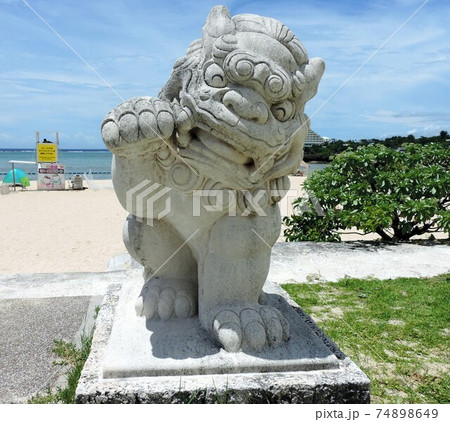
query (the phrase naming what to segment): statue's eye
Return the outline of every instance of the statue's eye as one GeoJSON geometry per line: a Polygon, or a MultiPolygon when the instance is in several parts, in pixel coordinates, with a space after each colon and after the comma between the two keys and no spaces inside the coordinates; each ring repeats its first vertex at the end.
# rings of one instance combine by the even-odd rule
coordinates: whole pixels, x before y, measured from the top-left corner
{"type": "Polygon", "coordinates": [[[214,63],[205,69],[204,74],[204,79],[207,85],[216,88],[222,88],[227,86],[226,79],[222,68],[218,64],[214,63]]]}
{"type": "Polygon", "coordinates": [[[236,63],[236,71],[240,78],[244,80],[246,80],[252,77],[254,73],[254,66],[252,62],[243,58],[236,63]]]}
{"type": "Polygon", "coordinates": [[[266,84],[271,93],[275,95],[282,93],[283,90],[284,92],[284,85],[285,85],[283,80],[280,76],[276,75],[272,75],[267,79],[266,84]]]}
{"type": "Polygon", "coordinates": [[[290,77],[282,68],[277,69],[277,73],[272,73],[265,79],[264,84],[264,89],[265,97],[273,104],[281,104],[288,99],[291,92],[292,91],[290,77]]]}
{"type": "Polygon", "coordinates": [[[285,101],[281,103],[273,105],[271,108],[272,113],[276,119],[282,122],[285,122],[292,118],[294,114],[295,109],[293,103],[290,101],[285,101]]]}

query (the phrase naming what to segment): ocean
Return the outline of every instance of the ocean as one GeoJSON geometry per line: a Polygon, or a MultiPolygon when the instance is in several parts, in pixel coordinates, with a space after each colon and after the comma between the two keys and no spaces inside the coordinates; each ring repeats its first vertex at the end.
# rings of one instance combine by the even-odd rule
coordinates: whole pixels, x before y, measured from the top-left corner
{"type": "MultiPolygon", "coordinates": [[[[110,151],[106,150],[81,150],[59,149],[59,162],[65,166],[65,170],[66,180],[71,179],[73,175],[78,174],[91,173],[94,179],[102,180],[111,178],[111,167],[112,155],[110,151]]],[[[30,149],[0,149],[0,179],[1,181],[6,173],[11,170],[10,160],[21,161],[36,161],[36,150],[30,149]]],[[[14,167],[20,169],[27,173],[30,180],[37,180],[36,171],[37,169],[35,164],[21,164],[17,163],[14,167]]]]}
{"type": "MultiPolygon", "coordinates": [[[[59,149],[59,162],[65,166],[65,177],[67,181],[77,174],[91,173],[93,178],[99,180],[111,179],[111,169],[112,153],[107,150],[83,150],[59,149]]],[[[19,161],[36,161],[36,150],[30,149],[0,149],[0,182],[11,169],[10,160],[19,161]]],[[[36,180],[36,164],[15,164],[15,168],[18,168],[28,174],[30,180],[36,180]]],[[[311,163],[308,168],[307,173],[324,168],[328,164],[315,163],[311,163]]]]}

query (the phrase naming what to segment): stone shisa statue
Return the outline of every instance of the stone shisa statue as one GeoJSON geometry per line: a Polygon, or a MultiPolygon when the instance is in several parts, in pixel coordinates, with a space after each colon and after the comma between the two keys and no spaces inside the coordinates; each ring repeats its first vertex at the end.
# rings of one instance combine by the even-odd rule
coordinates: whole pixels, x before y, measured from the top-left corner
{"type": "Polygon", "coordinates": [[[109,113],[102,124],[102,134],[105,144],[113,153],[113,184],[120,202],[130,213],[124,228],[124,240],[130,254],[144,266],[146,282],[136,303],[136,312],[149,320],[198,317],[201,327],[210,332],[226,351],[258,351],[281,344],[289,339],[289,324],[279,310],[264,304],[263,288],[269,269],[271,248],[280,235],[281,223],[278,202],[289,188],[288,175],[296,171],[302,159],[304,143],[310,124],[304,112],[305,103],[314,96],[324,69],[323,60],[309,59],[302,44],[287,27],[274,19],[247,14],[231,17],[226,7],[217,6],[209,13],[201,39],[193,42],[184,57],[176,62],[169,80],[157,98],[141,97],[128,100],[109,113]]]}

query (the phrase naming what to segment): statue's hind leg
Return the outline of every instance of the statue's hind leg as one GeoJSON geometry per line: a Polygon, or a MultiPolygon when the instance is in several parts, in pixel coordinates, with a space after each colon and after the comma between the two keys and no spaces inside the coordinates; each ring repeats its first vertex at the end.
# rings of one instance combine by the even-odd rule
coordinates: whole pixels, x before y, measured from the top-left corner
{"type": "Polygon", "coordinates": [[[123,234],[125,244],[131,256],[144,266],[144,277],[146,281],[136,302],[136,311],[139,316],[144,316],[148,319],[159,318],[164,319],[177,318],[186,318],[197,314],[197,297],[198,293],[197,280],[197,265],[188,246],[183,244],[184,242],[172,225],[164,220],[152,220],[150,225],[146,219],[138,219],[130,214],[125,224],[123,234]]]}

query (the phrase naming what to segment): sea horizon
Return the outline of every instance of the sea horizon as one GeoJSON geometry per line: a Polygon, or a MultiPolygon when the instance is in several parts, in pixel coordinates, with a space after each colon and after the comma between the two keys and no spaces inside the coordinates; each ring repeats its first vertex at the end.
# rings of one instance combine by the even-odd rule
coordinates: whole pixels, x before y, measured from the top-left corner
{"type": "MultiPolygon", "coordinates": [[[[78,174],[83,175],[84,173],[94,175],[95,178],[100,179],[111,178],[111,170],[112,154],[109,150],[97,148],[58,148],[58,162],[65,166],[65,171],[66,179],[70,179],[74,175],[78,174]]],[[[37,153],[35,148],[15,148],[0,148],[0,181],[11,170],[12,166],[10,161],[20,161],[24,162],[15,164],[15,168],[18,168],[28,174],[30,180],[36,180],[37,174],[37,153]]]]}
{"type": "MultiPolygon", "coordinates": [[[[80,151],[85,152],[93,151],[100,152],[110,152],[108,149],[104,148],[60,148],[57,150],[61,151],[72,152],[80,151]]],[[[0,152],[11,152],[15,151],[20,152],[32,152],[36,151],[36,148],[26,147],[28,148],[6,148],[0,147],[0,152]]]]}
{"type": "MultiPolygon", "coordinates": [[[[111,178],[111,167],[113,154],[107,149],[95,148],[59,148],[58,158],[58,162],[64,166],[66,179],[71,179],[73,175],[91,174],[94,178],[101,179],[107,179],[111,178]]],[[[14,166],[28,174],[30,180],[36,180],[37,176],[37,156],[36,149],[30,148],[0,148],[0,182],[4,177],[12,168],[10,161],[18,161],[14,166]]],[[[311,163],[306,170],[305,174],[325,167],[327,163],[311,163]]]]}

